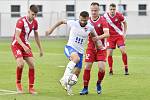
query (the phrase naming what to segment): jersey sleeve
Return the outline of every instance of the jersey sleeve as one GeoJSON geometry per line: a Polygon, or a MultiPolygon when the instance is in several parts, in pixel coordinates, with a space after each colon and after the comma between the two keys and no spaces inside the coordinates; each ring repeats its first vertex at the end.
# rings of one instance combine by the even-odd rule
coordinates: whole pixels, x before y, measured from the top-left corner
{"type": "Polygon", "coordinates": [[[125,22],[125,18],[123,14],[119,13],[119,18],[121,22],[125,22]]]}
{"type": "Polygon", "coordinates": [[[34,31],[38,32],[36,31],[38,31],[38,22],[39,21],[35,20],[34,27],[34,31]]]}
{"type": "Polygon", "coordinates": [[[16,24],[16,30],[19,30],[21,32],[24,24],[22,20],[20,19],[19,19],[16,24]]]}
{"type": "Polygon", "coordinates": [[[108,23],[107,22],[105,18],[103,16],[102,19],[102,25],[103,31],[105,29],[109,29],[108,23]]]}

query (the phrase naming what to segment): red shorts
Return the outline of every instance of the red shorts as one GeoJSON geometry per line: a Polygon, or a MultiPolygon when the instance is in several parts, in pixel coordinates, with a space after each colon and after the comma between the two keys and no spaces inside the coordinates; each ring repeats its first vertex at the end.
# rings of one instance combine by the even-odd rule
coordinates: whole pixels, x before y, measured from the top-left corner
{"type": "Polygon", "coordinates": [[[106,50],[99,50],[87,49],[86,52],[85,62],[92,62],[101,61],[105,61],[106,63],[106,57],[107,55],[106,50]]]}
{"type": "MultiPolygon", "coordinates": [[[[11,49],[15,58],[18,59],[16,58],[23,57],[23,58],[26,57],[33,57],[33,56],[32,52],[28,53],[25,52],[23,48],[19,45],[11,45],[11,49]]],[[[31,50],[30,46],[29,45],[25,45],[30,49],[31,50]]]]}
{"type": "Polygon", "coordinates": [[[117,37],[113,36],[115,37],[108,37],[107,40],[107,48],[110,49],[115,49],[116,47],[117,44],[118,48],[121,46],[125,46],[125,42],[123,36],[115,36],[117,37]]]}

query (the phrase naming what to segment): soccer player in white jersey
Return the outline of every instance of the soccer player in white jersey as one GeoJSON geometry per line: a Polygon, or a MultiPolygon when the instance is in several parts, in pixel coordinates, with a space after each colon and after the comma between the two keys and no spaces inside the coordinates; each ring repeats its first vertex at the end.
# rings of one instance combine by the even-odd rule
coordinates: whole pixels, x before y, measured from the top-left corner
{"type": "Polygon", "coordinates": [[[84,45],[88,36],[88,34],[95,34],[95,32],[94,28],[88,21],[89,17],[89,13],[85,11],[83,11],[80,13],[79,20],[63,20],[56,23],[53,27],[48,29],[46,32],[46,36],[47,36],[53,32],[55,28],[62,24],[68,24],[66,25],[70,27],[70,33],[68,42],[64,49],[64,52],[68,59],[70,60],[67,66],[63,76],[60,80],[61,85],[67,90],[68,94],[68,95],[72,95],[72,86],[68,84],[68,80],[69,78],[72,74],[77,76],[78,77],[80,73],[82,66],[82,62],[84,50],[84,45]]]}
{"type": "Polygon", "coordinates": [[[29,93],[34,94],[38,93],[34,90],[35,70],[34,67],[35,67],[34,62],[34,60],[31,48],[28,40],[29,38],[29,36],[32,30],[34,31],[35,40],[37,44],[40,51],[40,56],[44,55],[43,54],[43,51],[41,47],[40,40],[38,34],[38,24],[36,19],[35,18],[38,12],[38,9],[36,5],[31,5],[27,16],[22,17],[17,21],[16,25],[15,32],[12,43],[11,42],[11,47],[13,54],[16,59],[17,64],[16,75],[16,84],[17,92],[19,93],[23,93],[22,82],[21,84],[22,73],[24,65],[24,60],[25,60],[29,67],[28,78],[29,76],[29,93]]]}

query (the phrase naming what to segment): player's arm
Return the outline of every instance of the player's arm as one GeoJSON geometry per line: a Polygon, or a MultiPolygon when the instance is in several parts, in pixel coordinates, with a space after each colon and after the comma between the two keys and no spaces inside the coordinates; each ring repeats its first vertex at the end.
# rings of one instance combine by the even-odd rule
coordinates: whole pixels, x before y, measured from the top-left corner
{"type": "Polygon", "coordinates": [[[21,31],[21,30],[17,28],[15,31],[15,38],[19,44],[23,47],[24,51],[28,53],[32,51],[22,42],[22,41],[20,37],[21,31]]]}
{"type": "Polygon", "coordinates": [[[119,17],[118,15],[118,17],[123,25],[123,35],[125,39],[126,36],[127,26],[126,17],[122,14],[121,13],[119,17]]]}
{"type": "Polygon", "coordinates": [[[103,30],[104,34],[94,37],[93,38],[94,41],[100,40],[106,38],[110,36],[109,31],[109,29],[107,28],[103,28],[103,30]]]}
{"type": "Polygon", "coordinates": [[[125,21],[123,22],[124,32],[124,38],[126,36],[127,26],[127,22],[125,21]]]}
{"type": "Polygon", "coordinates": [[[43,56],[43,52],[40,41],[39,36],[37,31],[34,31],[34,34],[35,40],[37,44],[40,51],[40,57],[43,56]]]}
{"type": "Polygon", "coordinates": [[[47,36],[51,34],[56,28],[62,24],[66,24],[68,23],[64,20],[60,20],[62,21],[59,21],[53,26],[49,28],[48,29],[45,34],[47,36]]]}

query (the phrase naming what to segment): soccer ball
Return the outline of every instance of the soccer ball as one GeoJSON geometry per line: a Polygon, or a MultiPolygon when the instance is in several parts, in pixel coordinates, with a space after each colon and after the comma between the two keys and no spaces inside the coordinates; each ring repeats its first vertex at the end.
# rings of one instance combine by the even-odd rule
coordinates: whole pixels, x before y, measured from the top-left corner
{"type": "Polygon", "coordinates": [[[78,80],[77,76],[75,74],[71,74],[69,77],[68,82],[68,84],[72,86],[76,84],[78,80]]]}

